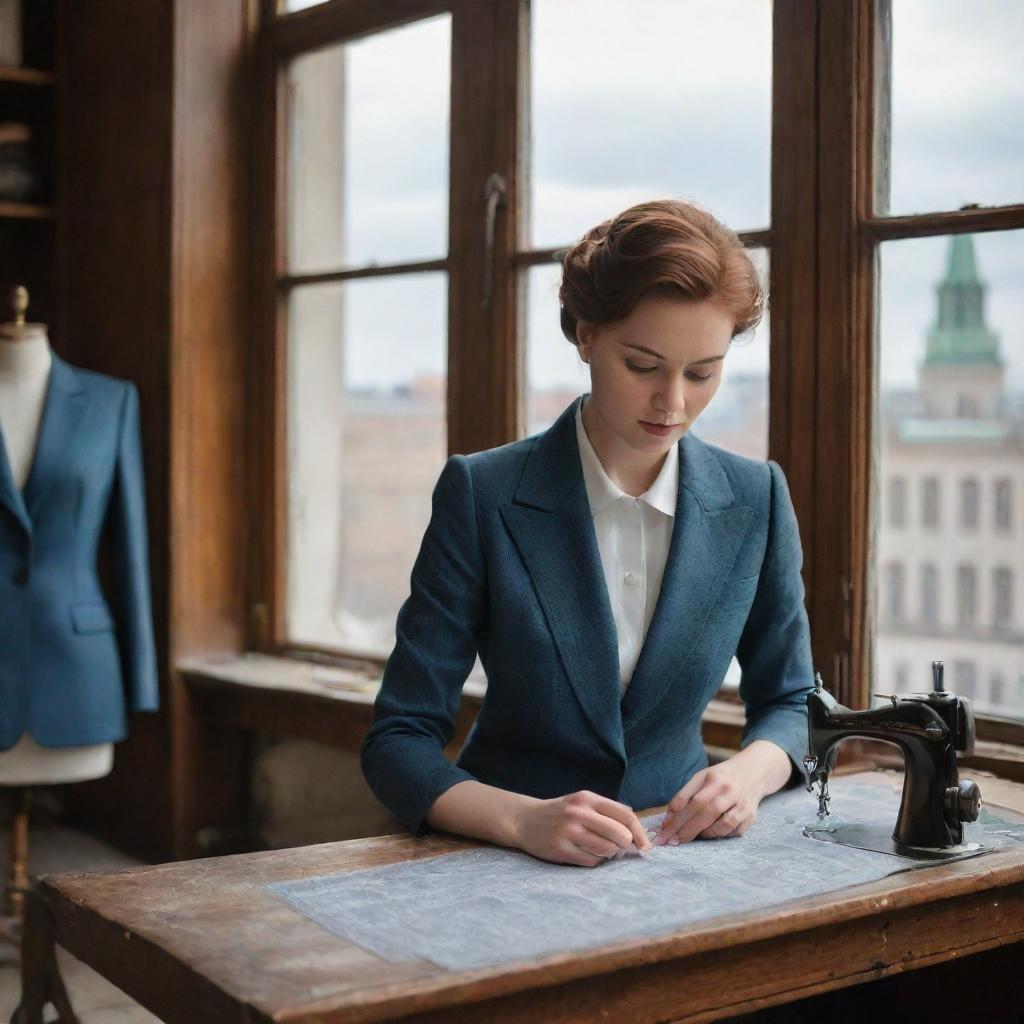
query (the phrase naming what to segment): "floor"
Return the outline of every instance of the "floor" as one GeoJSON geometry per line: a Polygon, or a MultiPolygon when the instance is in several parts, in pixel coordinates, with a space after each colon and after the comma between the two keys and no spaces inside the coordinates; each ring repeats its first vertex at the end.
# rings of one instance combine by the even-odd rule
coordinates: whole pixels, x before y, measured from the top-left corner
{"type": "MultiPolygon", "coordinates": [[[[44,814],[41,821],[33,820],[30,836],[30,871],[34,874],[81,870],[102,870],[135,865],[139,862],[82,833],[47,822],[44,814]]],[[[58,946],[57,953],[61,971],[72,1004],[82,1024],[159,1024],[158,1019],[96,973],[58,946]]],[[[0,943],[0,1024],[8,1024],[20,997],[19,967],[12,960],[12,948],[0,943]]],[[[7,822],[0,824],[0,867],[6,880],[9,846],[7,822]]],[[[51,1007],[45,1020],[56,1019],[51,1007]]]]}

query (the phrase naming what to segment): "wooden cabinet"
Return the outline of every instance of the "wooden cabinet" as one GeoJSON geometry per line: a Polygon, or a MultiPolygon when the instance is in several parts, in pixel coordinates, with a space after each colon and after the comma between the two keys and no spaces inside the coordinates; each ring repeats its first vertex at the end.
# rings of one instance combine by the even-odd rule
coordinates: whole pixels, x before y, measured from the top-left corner
{"type": "Polygon", "coordinates": [[[56,300],[56,224],[58,212],[57,181],[56,112],[59,79],[56,69],[56,12],[54,0],[22,0],[22,63],[18,66],[0,65],[0,125],[26,125],[30,134],[27,164],[34,182],[31,194],[13,198],[0,197],[0,320],[11,319],[9,296],[12,285],[25,283],[31,295],[28,319],[49,323],[53,335],[58,334],[56,300]]]}

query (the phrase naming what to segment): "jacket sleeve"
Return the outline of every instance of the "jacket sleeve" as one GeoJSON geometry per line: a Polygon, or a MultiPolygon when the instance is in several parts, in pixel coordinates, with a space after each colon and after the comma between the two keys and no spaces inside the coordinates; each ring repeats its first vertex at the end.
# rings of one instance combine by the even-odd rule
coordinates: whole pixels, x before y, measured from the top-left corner
{"type": "Polygon", "coordinates": [[[149,572],[147,527],[141,447],[138,392],[134,384],[129,382],[126,389],[118,439],[116,471],[111,499],[110,527],[113,543],[116,593],[111,597],[117,620],[123,676],[128,706],[133,710],[146,711],[157,710],[159,703],[149,572]]]}
{"type": "Polygon", "coordinates": [[[770,740],[783,748],[791,759],[789,787],[803,779],[802,759],[807,750],[808,738],[806,699],[814,687],[809,623],[804,603],[805,592],[801,576],[802,554],[797,521],[783,471],[776,462],[770,462],[770,502],[767,547],[755,595],[736,653],[742,672],[739,691],[746,708],[746,720],[741,739],[741,749],[758,739],[770,740]]]}
{"type": "Polygon", "coordinates": [[[382,683],[374,705],[374,719],[360,746],[363,773],[374,795],[419,838],[431,831],[423,820],[433,801],[455,784],[475,777],[448,761],[443,752],[453,735],[463,687],[475,660],[479,634],[487,620],[486,572],[479,537],[469,462],[464,455],[453,455],[446,461],[432,494],[432,514],[411,573],[411,592],[397,613],[395,646],[385,666],[382,683]]]}

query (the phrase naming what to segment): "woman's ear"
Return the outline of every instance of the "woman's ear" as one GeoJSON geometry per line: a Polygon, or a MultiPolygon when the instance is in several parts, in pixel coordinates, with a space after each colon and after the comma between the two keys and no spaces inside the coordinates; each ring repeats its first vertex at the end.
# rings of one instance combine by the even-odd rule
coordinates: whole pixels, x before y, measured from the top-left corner
{"type": "Polygon", "coordinates": [[[581,358],[585,363],[589,363],[590,351],[592,343],[594,329],[592,325],[583,321],[578,321],[576,326],[577,348],[581,358]]]}

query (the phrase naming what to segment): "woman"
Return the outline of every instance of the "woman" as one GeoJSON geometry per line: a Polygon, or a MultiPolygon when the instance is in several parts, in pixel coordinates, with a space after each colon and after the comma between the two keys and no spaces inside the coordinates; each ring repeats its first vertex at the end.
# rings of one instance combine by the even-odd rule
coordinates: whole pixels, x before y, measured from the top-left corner
{"type": "Polygon", "coordinates": [[[800,778],[800,760],[806,748],[806,695],[814,687],[797,525],[783,474],[777,465],[741,457],[704,443],[689,431],[717,390],[730,341],[759,322],[764,300],[754,267],[736,235],[695,205],[667,200],[639,204],[590,230],[566,255],[560,292],[562,330],[590,368],[591,391],[575,399],[547,431],[495,449],[449,458],[434,489],[431,518],[412,572],[411,594],[398,613],[396,638],[362,750],[363,771],[375,795],[419,837],[431,828],[487,839],[555,862],[593,866],[610,856],[651,845],[633,809],[669,804],[657,844],[742,835],[754,820],[761,798],[800,778]],[[740,692],[748,713],[739,754],[709,768],[699,721],[735,653],[743,671],[740,692]],[[465,681],[478,651],[489,682],[485,702],[454,764],[444,758],[465,681]]]}

